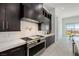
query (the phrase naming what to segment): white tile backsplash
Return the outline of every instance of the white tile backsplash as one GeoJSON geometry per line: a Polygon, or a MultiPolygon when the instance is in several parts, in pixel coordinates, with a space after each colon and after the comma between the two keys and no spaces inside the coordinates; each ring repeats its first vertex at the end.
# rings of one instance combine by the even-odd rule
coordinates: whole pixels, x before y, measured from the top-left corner
{"type": "Polygon", "coordinates": [[[39,34],[40,35],[45,33],[42,31],[38,31],[38,25],[35,23],[23,21],[21,21],[21,31],[14,31],[10,32],[12,31],[8,32],[0,32],[0,43],[8,41],[13,40],[24,37],[35,35],[39,34]],[[32,28],[31,29],[31,30],[28,29],[32,28]]]}
{"type": "Polygon", "coordinates": [[[38,24],[30,22],[25,21],[21,21],[21,30],[23,31],[30,32],[30,33],[38,31],[38,24]]]}
{"type": "Polygon", "coordinates": [[[21,31],[17,31],[7,32],[0,32],[0,43],[3,42],[9,41],[10,40],[14,40],[14,39],[23,37],[28,36],[34,35],[38,33],[38,25],[36,23],[32,23],[24,21],[21,21],[21,31]],[[31,30],[28,29],[32,28],[31,29],[31,30]]]}
{"type": "Polygon", "coordinates": [[[14,39],[19,37],[17,37],[17,33],[18,33],[20,32],[0,32],[0,42],[5,42],[10,40],[14,40],[14,39]]]}

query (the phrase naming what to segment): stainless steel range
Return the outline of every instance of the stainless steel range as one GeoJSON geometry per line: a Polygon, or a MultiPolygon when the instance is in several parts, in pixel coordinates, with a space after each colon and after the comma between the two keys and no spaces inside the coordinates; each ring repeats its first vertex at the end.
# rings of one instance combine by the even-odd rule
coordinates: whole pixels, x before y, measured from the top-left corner
{"type": "Polygon", "coordinates": [[[34,35],[36,36],[32,36],[23,38],[21,38],[27,42],[27,55],[29,56],[38,55],[43,51],[45,50],[46,46],[46,41],[44,37],[45,36],[38,35],[34,35]]]}

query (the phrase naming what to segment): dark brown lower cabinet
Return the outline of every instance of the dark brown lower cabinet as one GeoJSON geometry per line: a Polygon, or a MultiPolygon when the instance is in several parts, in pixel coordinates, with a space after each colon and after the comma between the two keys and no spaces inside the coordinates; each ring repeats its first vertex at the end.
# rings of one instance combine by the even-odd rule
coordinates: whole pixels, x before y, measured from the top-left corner
{"type": "Polygon", "coordinates": [[[50,36],[46,38],[46,47],[48,47],[55,42],[55,36],[50,36]]]}
{"type": "Polygon", "coordinates": [[[26,46],[27,45],[23,45],[18,47],[5,51],[1,52],[0,51],[0,56],[25,56],[26,54],[26,48],[25,50],[26,46]]]}

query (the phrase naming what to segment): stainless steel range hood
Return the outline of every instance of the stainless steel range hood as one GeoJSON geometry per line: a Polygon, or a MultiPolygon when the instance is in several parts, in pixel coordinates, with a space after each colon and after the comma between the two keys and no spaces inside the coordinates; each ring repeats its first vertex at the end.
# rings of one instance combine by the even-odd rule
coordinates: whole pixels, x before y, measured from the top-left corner
{"type": "Polygon", "coordinates": [[[25,18],[25,17],[20,20],[25,21],[34,23],[38,23],[40,22],[29,18],[25,18]]]}

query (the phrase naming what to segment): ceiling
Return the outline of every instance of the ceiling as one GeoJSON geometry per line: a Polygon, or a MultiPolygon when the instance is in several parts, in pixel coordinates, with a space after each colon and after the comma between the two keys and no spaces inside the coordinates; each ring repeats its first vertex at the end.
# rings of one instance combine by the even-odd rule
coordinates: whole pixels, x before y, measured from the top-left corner
{"type": "Polygon", "coordinates": [[[53,7],[68,7],[75,6],[73,7],[78,6],[79,6],[79,3],[44,3],[44,6],[46,6],[50,7],[48,6],[53,7]]]}
{"type": "Polygon", "coordinates": [[[45,3],[43,4],[46,9],[50,12],[53,13],[53,8],[55,8],[55,12],[56,16],[63,17],[63,18],[66,17],[74,16],[79,15],[79,3],[45,3]]]}

